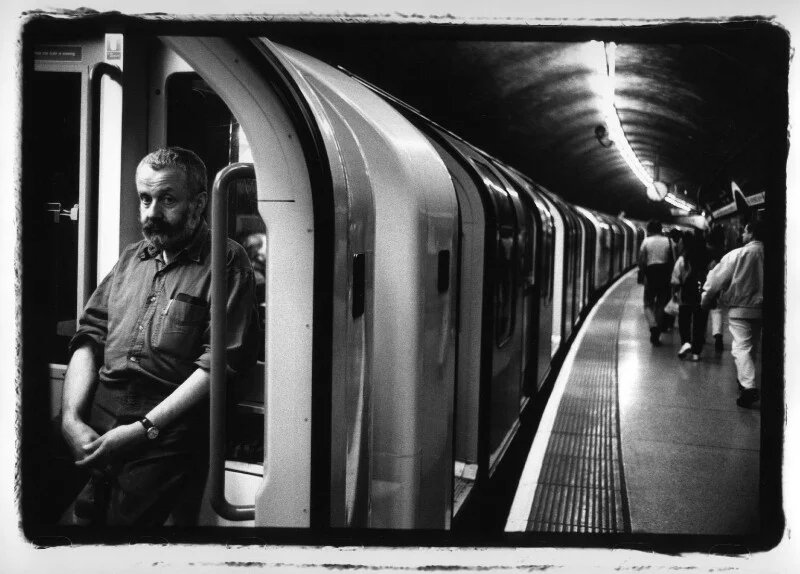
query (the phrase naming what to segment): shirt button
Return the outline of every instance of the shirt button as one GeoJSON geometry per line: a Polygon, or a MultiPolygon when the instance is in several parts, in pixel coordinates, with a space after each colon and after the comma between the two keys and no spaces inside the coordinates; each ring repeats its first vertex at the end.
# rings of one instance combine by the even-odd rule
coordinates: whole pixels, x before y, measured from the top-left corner
{"type": "Polygon", "coordinates": [[[156,296],[152,296],[148,298],[148,301],[152,303],[153,302],[156,300],[156,296]]]}

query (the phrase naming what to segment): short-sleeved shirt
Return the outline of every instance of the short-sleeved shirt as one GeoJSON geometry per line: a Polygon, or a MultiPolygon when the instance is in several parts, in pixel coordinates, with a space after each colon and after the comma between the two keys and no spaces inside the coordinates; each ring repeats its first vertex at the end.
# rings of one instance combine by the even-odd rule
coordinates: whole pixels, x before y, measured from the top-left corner
{"type": "Polygon", "coordinates": [[[646,237],[643,242],[640,249],[639,260],[640,266],[645,267],[658,264],[666,264],[670,266],[670,271],[674,260],[673,258],[672,243],[668,237],[659,234],[646,237]]]}
{"type": "MultiPolygon", "coordinates": [[[[121,421],[142,417],[171,393],[197,369],[210,370],[210,300],[211,296],[210,233],[206,223],[202,222],[189,244],[166,265],[159,250],[144,240],[128,246],[122,253],[117,263],[88,301],[70,346],[70,351],[90,342],[100,367],[98,386],[93,400],[90,425],[109,429],[121,421]]],[[[227,312],[227,363],[229,375],[241,374],[251,368],[257,356],[258,328],[253,270],[244,248],[228,239],[226,264],[228,289],[227,312]]]]}

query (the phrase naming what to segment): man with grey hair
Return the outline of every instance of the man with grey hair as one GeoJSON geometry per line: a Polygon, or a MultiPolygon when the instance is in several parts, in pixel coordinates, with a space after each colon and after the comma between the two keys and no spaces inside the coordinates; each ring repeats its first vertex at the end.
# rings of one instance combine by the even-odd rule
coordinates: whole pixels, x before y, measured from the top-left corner
{"type": "MultiPolygon", "coordinates": [[[[76,501],[76,514],[88,515],[97,524],[150,526],[163,524],[183,495],[204,476],[207,469],[208,392],[210,361],[210,232],[203,215],[208,201],[205,166],[198,156],[189,150],[175,147],[156,150],[142,159],[135,173],[143,240],[124,248],[118,261],[88,301],[69,349],[72,354],[65,379],[62,409],[62,433],[77,466],[90,471],[93,477],[76,501]]],[[[229,239],[227,246],[227,362],[229,374],[242,374],[254,364],[257,350],[257,314],[252,266],[243,248],[229,239]]]]}

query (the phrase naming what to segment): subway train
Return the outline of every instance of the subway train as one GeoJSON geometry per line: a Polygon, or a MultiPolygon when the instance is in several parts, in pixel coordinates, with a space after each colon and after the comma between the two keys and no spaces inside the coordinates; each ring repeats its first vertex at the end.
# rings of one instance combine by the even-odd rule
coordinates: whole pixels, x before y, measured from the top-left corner
{"type": "MultiPolygon", "coordinates": [[[[518,170],[490,156],[371,84],[300,52],[264,39],[113,34],[38,39],[29,44],[24,97],[24,193],[37,199],[29,210],[42,226],[26,240],[25,258],[42,249],[55,250],[54,266],[36,271],[43,276],[35,311],[23,295],[23,313],[41,314],[43,360],[49,374],[48,417],[58,416],[69,341],[83,305],[125,245],[140,238],[134,174],[138,161],[150,150],[170,144],[194,149],[204,160],[214,181],[210,217],[214,242],[229,236],[245,244],[261,238],[259,289],[264,339],[261,359],[252,373],[228,388],[221,369],[211,371],[211,464],[198,525],[274,527],[450,530],[469,527],[496,504],[497,482],[513,475],[535,432],[534,414],[543,404],[577,327],[605,289],[635,264],[645,224],[571,205],[518,170]]],[[[212,308],[212,340],[225,324],[212,308]]]]}

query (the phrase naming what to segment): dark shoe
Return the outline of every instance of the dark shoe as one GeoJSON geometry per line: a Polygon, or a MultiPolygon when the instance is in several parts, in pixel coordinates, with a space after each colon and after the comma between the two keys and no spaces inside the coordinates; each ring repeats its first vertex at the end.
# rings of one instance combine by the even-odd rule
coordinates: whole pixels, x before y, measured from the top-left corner
{"type": "Polygon", "coordinates": [[[715,336],[714,334],[715,342],[715,351],[718,352],[722,352],[724,348],[723,344],[722,335],[720,334],[716,334],[715,336]]]}
{"type": "Polygon", "coordinates": [[[752,406],[752,404],[759,400],[759,393],[758,389],[753,388],[751,389],[745,389],[740,395],[736,402],[737,405],[744,408],[748,408],[752,406]]]}
{"type": "Polygon", "coordinates": [[[650,329],[650,341],[653,346],[660,346],[660,329],[656,327],[650,329]]]}

